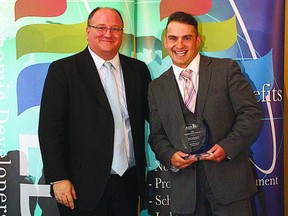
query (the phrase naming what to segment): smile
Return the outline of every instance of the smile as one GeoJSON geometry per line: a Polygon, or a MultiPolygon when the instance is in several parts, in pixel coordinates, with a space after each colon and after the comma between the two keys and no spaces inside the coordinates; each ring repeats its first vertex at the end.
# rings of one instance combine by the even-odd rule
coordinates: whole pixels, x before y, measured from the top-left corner
{"type": "Polygon", "coordinates": [[[174,51],[175,54],[179,56],[183,56],[188,52],[186,51],[174,51]]]}

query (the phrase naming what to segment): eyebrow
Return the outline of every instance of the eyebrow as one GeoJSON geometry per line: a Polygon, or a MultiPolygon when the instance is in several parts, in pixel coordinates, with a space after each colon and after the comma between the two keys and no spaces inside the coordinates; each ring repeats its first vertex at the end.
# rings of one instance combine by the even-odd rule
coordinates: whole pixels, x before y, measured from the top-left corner
{"type": "Polygon", "coordinates": [[[181,36],[173,35],[167,35],[168,38],[175,37],[179,38],[180,36],[180,38],[189,37],[193,37],[193,35],[185,35],[181,36]]]}
{"type": "MultiPolygon", "coordinates": [[[[111,25],[111,27],[117,27],[122,28],[122,25],[113,24],[115,25],[111,25]]],[[[100,24],[95,24],[95,26],[107,26],[107,24],[106,24],[98,23],[100,24]]]]}

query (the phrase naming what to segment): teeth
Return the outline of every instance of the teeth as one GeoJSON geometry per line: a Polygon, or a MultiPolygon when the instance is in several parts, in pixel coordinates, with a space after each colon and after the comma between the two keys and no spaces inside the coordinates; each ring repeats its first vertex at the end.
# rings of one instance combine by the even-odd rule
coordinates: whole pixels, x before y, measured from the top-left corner
{"type": "Polygon", "coordinates": [[[175,54],[178,55],[179,55],[183,56],[186,52],[187,51],[175,51],[175,54]]]}

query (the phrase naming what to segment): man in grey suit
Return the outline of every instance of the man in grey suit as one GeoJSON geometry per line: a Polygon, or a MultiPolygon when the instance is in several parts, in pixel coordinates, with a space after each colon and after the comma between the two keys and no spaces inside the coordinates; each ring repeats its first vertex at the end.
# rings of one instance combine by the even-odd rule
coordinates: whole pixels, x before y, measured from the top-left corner
{"type": "Polygon", "coordinates": [[[61,216],[138,216],[138,206],[139,194],[143,202],[146,161],[145,156],[144,133],[145,121],[148,117],[148,106],[147,99],[148,85],[151,80],[149,70],[145,63],[118,53],[122,42],[124,24],[120,12],[112,8],[96,8],[89,14],[86,30],[88,46],[81,52],[66,58],[55,61],[50,65],[44,87],[40,109],[39,130],[39,138],[46,183],[51,184],[51,193],[57,201],[61,216]]]}
{"type": "Polygon", "coordinates": [[[166,29],[164,44],[172,60],[172,66],[158,78],[150,83],[148,93],[148,100],[150,111],[150,131],[149,142],[159,161],[170,169],[170,179],[171,185],[170,189],[171,209],[173,215],[214,215],[229,216],[241,215],[245,216],[252,215],[252,210],[250,198],[256,191],[252,167],[249,158],[249,146],[258,133],[261,121],[261,110],[257,103],[251,87],[242,73],[236,61],[229,59],[222,59],[207,57],[199,54],[198,50],[202,40],[198,32],[198,23],[192,15],[182,12],[176,12],[169,17],[166,29]],[[185,71],[189,72],[186,78],[185,71]]]}

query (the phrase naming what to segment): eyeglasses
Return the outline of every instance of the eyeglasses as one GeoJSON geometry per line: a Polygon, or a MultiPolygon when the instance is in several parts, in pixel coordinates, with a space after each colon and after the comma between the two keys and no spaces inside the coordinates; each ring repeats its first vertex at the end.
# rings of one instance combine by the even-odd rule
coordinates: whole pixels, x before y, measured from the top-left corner
{"type": "Polygon", "coordinates": [[[123,28],[119,28],[115,27],[109,28],[102,26],[98,26],[88,25],[88,27],[91,27],[95,29],[100,33],[106,33],[109,29],[111,33],[116,34],[121,32],[122,30],[123,32],[123,28]]]}

